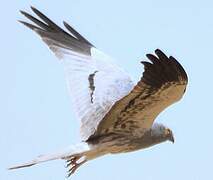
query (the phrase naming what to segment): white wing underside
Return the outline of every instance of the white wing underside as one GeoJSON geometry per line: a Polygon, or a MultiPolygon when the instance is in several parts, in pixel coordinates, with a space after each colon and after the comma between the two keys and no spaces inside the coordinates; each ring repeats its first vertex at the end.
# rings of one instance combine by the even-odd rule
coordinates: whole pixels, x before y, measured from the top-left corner
{"type": "MultiPolygon", "coordinates": [[[[61,59],[63,64],[64,64],[67,80],[69,90],[73,104],[74,110],[78,119],[81,121],[81,126],[80,133],[83,140],[87,140],[89,136],[95,133],[97,127],[100,122],[109,111],[114,104],[116,102],[128,94],[133,88],[134,84],[128,74],[114,64],[112,59],[100,51],[93,47],[91,49],[91,56],[77,53],[69,49],[56,46],[52,45],[55,43],[48,42],[50,49],[52,49],[58,58],[61,59]],[[94,90],[91,90],[89,80],[89,75],[94,74],[94,90]]],[[[46,42],[48,40],[42,39],[46,42]]]]}
{"type": "Polygon", "coordinates": [[[114,63],[112,59],[97,49],[73,28],[64,21],[64,25],[69,32],[65,31],[57,25],[46,16],[35,8],[31,7],[32,11],[39,17],[37,18],[24,11],[20,12],[34,24],[22,21],[20,22],[37,33],[42,39],[62,62],[64,64],[66,72],[68,85],[73,103],[74,110],[76,113],[77,117],[81,122],[81,135],[83,140],[87,140],[96,130],[99,123],[114,104],[116,102],[125,96],[135,87],[128,74],[126,73],[114,63]]]}

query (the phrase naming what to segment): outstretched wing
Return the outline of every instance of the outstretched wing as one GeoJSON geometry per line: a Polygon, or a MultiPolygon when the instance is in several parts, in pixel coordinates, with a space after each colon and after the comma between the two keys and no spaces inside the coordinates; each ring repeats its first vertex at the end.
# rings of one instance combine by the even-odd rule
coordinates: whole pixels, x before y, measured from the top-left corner
{"type": "Polygon", "coordinates": [[[110,132],[131,133],[133,134],[138,133],[141,135],[148,129],[152,126],[153,122],[157,115],[167,107],[172,104],[181,99],[185,91],[188,79],[186,73],[183,68],[173,56],[167,57],[161,50],[157,49],[155,52],[157,56],[151,54],[147,54],[148,59],[153,63],[147,62],[140,62],[145,66],[145,70],[141,79],[131,92],[126,96],[114,104],[114,105],[104,118],[100,123],[98,127],[97,132],[92,136],[90,138],[106,133],[110,132]]]}
{"type": "Polygon", "coordinates": [[[125,96],[133,89],[134,85],[127,73],[117,66],[115,64],[112,59],[97,49],[69,25],[65,21],[64,24],[69,33],[63,30],[39,11],[32,7],[33,12],[42,20],[40,20],[23,11],[20,12],[36,25],[21,21],[19,21],[40,35],[42,39],[62,62],[64,64],[67,76],[68,85],[70,90],[71,98],[73,102],[74,109],[78,117],[81,121],[81,131],[82,139],[86,140],[89,136],[95,132],[99,123],[108,112],[115,102],[119,100],[125,96]]]}

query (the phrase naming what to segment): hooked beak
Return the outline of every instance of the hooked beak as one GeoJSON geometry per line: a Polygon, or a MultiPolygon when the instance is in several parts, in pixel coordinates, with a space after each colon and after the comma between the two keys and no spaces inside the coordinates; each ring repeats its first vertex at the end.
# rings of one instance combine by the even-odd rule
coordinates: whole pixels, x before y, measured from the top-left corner
{"type": "Polygon", "coordinates": [[[175,141],[173,134],[172,133],[169,139],[169,142],[170,140],[173,144],[175,141]]]}

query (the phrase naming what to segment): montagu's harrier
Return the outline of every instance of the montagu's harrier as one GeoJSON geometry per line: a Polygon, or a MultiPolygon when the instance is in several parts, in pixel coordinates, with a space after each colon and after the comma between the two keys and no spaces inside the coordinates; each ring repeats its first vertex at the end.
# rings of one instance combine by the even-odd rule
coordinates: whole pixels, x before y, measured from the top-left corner
{"type": "Polygon", "coordinates": [[[100,51],[64,21],[67,31],[63,30],[39,11],[32,7],[32,11],[40,18],[40,20],[23,11],[20,12],[35,24],[31,24],[20,20],[20,22],[37,33],[41,38],[61,61],[65,68],[67,76],[67,80],[73,104],[77,117],[81,122],[81,127],[80,131],[82,138],[82,142],[63,152],[59,152],[54,154],[40,156],[33,160],[10,168],[13,169],[28,167],[46,161],[58,159],[63,159],[67,161],[69,176],[81,165],[88,161],[107,154],[111,154],[129,152],[149,147],[168,140],[174,142],[173,132],[162,124],[153,123],[159,113],[172,104],[181,99],[185,91],[188,79],[186,73],[183,68],[173,56],[168,57],[159,49],[155,50],[155,55],[149,54],[146,55],[150,62],[142,61],[145,69],[142,77],[138,83],[134,84],[129,75],[121,68],[116,65],[111,58],[100,51]]]}

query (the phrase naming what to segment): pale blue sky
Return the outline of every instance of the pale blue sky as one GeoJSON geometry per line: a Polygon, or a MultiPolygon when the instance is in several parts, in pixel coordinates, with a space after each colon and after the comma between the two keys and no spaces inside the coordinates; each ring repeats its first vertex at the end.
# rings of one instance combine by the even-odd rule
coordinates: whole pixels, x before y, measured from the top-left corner
{"type": "Polygon", "coordinates": [[[0,36],[0,49],[1,53],[0,64],[0,80],[1,84],[0,103],[0,180],[35,180],[39,179],[48,180],[64,179],[66,174],[65,163],[59,160],[43,164],[30,168],[14,171],[6,171],[7,166],[33,158],[37,155],[57,150],[79,141],[78,132],[78,124],[73,115],[64,76],[63,68],[46,46],[36,35],[18,23],[17,19],[25,19],[18,13],[20,9],[28,11],[31,4],[35,6],[60,25],[62,25],[62,20],[66,20],[98,48],[118,59],[118,63],[122,65],[136,80],[140,78],[143,69],[140,61],[145,58],[145,53],[153,52],[157,48],[164,50],[168,55],[172,55],[178,59],[185,68],[189,77],[189,86],[182,101],[174,105],[159,116],[156,120],[169,126],[174,132],[176,141],[174,145],[168,142],[161,144],[149,149],[132,153],[113,156],[109,155],[90,162],[83,166],[70,179],[78,180],[87,179],[107,180],[111,179],[122,180],[136,179],[153,180],[176,180],[185,179],[189,180],[212,179],[213,148],[212,131],[213,122],[212,118],[213,84],[213,1],[182,0],[174,1],[169,0],[155,1],[151,0],[147,1],[137,0],[126,1],[122,0],[115,1],[111,0],[103,1],[93,0],[85,1],[81,0],[57,1],[48,0],[44,1],[28,0],[2,2],[0,14],[1,21],[0,36]]]}

